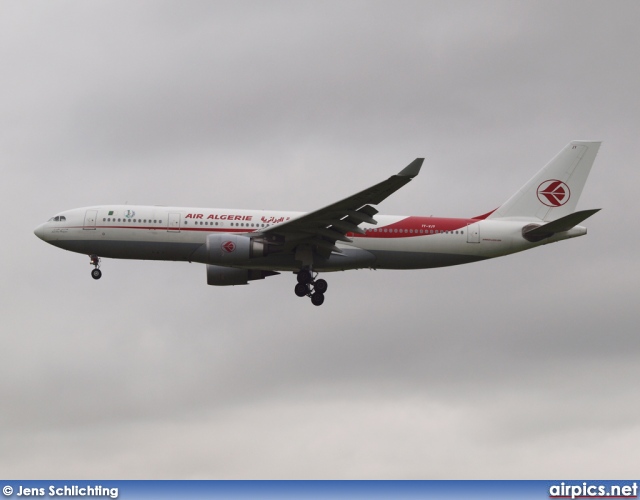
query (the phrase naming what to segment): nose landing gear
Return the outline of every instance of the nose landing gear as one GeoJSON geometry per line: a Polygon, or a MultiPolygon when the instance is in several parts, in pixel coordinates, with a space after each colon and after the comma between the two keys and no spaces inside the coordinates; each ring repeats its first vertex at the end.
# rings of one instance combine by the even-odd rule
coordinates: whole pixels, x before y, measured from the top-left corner
{"type": "Polygon", "coordinates": [[[94,266],[94,268],[91,272],[91,275],[93,279],[97,280],[101,278],[102,277],[102,273],[99,268],[100,262],[101,259],[96,255],[90,255],[90,264],[94,266]]]}
{"type": "Polygon", "coordinates": [[[297,277],[298,282],[295,287],[295,294],[299,297],[309,296],[313,305],[319,306],[323,304],[324,300],[324,295],[327,290],[328,286],[327,282],[323,279],[315,279],[311,270],[307,269],[304,269],[298,272],[297,277]]]}

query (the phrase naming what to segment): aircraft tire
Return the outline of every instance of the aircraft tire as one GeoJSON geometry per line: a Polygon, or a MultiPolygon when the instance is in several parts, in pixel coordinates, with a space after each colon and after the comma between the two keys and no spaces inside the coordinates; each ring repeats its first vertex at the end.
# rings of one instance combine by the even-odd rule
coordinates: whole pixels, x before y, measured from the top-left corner
{"type": "Polygon", "coordinates": [[[323,304],[324,300],[324,294],[316,292],[311,297],[311,301],[315,306],[319,306],[323,304]]]}
{"type": "Polygon", "coordinates": [[[303,297],[307,295],[308,293],[308,287],[306,284],[302,283],[298,283],[295,287],[295,294],[299,297],[303,297]]]}
{"type": "Polygon", "coordinates": [[[300,270],[297,275],[297,279],[298,283],[303,284],[307,284],[311,282],[313,278],[312,274],[309,270],[306,269],[300,270]]]}
{"type": "Polygon", "coordinates": [[[95,269],[91,271],[91,275],[93,279],[97,280],[101,278],[102,277],[102,273],[99,269],[95,269]]]}
{"type": "Polygon", "coordinates": [[[314,282],[314,291],[317,293],[323,294],[327,292],[328,286],[327,281],[323,279],[319,279],[314,282]]]}

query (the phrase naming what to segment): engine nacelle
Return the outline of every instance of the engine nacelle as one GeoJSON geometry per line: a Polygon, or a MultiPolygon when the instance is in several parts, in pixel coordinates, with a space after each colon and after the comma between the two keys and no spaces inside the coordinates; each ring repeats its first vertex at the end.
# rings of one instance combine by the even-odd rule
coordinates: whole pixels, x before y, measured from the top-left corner
{"type": "Polygon", "coordinates": [[[268,276],[280,274],[278,272],[258,270],[242,269],[206,264],[207,278],[207,285],[220,286],[247,285],[249,281],[263,279],[268,276]]]}
{"type": "Polygon", "coordinates": [[[266,245],[261,242],[244,235],[228,234],[212,234],[207,236],[206,243],[207,261],[212,264],[232,265],[234,264],[245,263],[251,259],[266,256],[266,245]]]}

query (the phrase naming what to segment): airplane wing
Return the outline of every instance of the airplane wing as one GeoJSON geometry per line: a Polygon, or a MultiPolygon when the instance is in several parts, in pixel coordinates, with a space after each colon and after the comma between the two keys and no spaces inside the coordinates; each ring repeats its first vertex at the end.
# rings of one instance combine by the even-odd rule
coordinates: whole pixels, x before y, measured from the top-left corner
{"type": "Polygon", "coordinates": [[[405,185],[418,175],[424,159],[419,157],[397,174],[390,177],[386,180],[335,203],[288,221],[266,228],[261,232],[268,241],[285,245],[292,248],[301,244],[308,244],[319,254],[327,256],[332,252],[342,252],[339,248],[335,246],[336,241],[352,242],[345,234],[349,233],[365,234],[359,225],[364,222],[371,224],[377,224],[373,216],[379,212],[372,206],[380,203],[393,193],[405,185]]]}

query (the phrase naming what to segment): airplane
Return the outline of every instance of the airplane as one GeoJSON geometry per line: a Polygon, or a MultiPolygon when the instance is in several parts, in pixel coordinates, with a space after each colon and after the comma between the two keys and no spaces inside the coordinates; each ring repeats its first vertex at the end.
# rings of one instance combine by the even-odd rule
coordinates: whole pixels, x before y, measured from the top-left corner
{"type": "Polygon", "coordinates": [[[395,216],[379,215],[376,206],[419,174],[424,158],[417,158],[397,174],[345,199],[308,213],[277,211],[126,205],[104,205],[79,208],[59,213],[34,229],[35,235],[54,246],[89,256],[94,280],[101,279],[101,258],[198,262],[206,265],[207,284],[217,286],[241,285],[285,272],[296,273],[295,295],[309,298],[316,307],[323,304],[328,286],[324,279],[318,279],[319,273],[359,269],[422,269],[457,265],[503,256],[586,234],[588,229],[578,225],[601,209],[574,211],[601,143],[600,141],[575,141],[571,142],[517,192],[495,210],[471,218],[444,218],[429,216],[395,216]]]}

